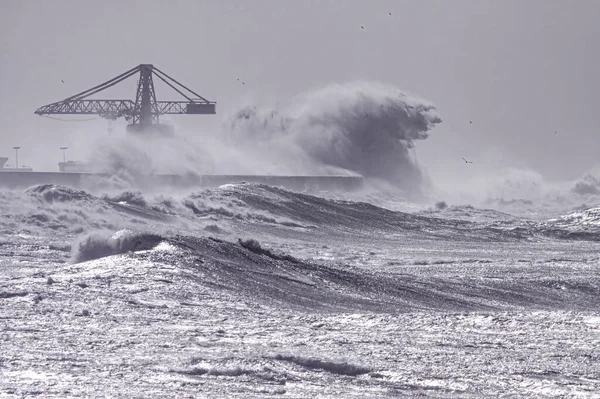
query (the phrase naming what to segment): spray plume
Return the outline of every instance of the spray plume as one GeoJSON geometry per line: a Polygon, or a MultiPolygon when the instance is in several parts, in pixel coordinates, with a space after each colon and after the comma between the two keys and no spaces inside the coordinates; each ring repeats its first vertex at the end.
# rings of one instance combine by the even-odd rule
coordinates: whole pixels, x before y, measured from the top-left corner
{"type": "Polygon", "coordinates": [[[380,83],[353,82],[344,84],[333,84],[321,89],[294,97],[289,101],[273,107],[246,106],[227,116],[220,135],[201,134],[146,140],[134,136],[117,139],[104,139],[95,145],[90,159],[95,168],[107,173],[127,172],[130,176],[157,173],[290,174],[358,175],[386,181],[408,192],[420,191],[426,179],[412,152],[415,141],[427,139],[430,130],[441,121],[434,105],[406,94],[394,87],[380,83]]]}

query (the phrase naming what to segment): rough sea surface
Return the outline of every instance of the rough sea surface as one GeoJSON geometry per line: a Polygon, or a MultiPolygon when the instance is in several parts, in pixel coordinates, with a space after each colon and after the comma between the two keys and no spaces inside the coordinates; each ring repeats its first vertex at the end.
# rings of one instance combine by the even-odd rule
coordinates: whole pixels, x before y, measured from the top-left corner
{"type": "Polygon", "coordinates": [[[442,207],[405,213],[364,202],[335,199],[344,195],[308,194],[254,184],[233,184],[181,195],[128,192],[102,196],[61,186],[43,185],[20,191],[0,191],[0,397],[142,397],[146,398],[237,397],[357,397],[597,397],[600,390],[600,280],[599,268],[600,210],[594,208],[547,220],[530,220],[493,210],[470,207],[442,207]]]}

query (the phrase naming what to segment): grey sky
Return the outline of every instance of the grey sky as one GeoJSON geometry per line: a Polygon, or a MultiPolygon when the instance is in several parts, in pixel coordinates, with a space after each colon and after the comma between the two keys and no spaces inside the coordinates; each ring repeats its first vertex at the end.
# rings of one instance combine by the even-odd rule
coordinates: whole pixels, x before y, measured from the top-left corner
{"type": "MultiPolygon", "coordinates": [[[[463,171],[462,155],[485,167],[513,166],[534,168],[549,178],[574,178],[598,164],[600,142],[596,112],[600,109],[600,91],[598,43],[600,36],[600,0],[559,1],[545,0],[336,1],[280,0],[225,1],[177,0],[114,0],[92,1],[3,0],[0,4],[0,89],[0,155],[12,155],[11,146],[20,145],[24,161],[36,168],[53,168],[62,157],[58,147],[68,144],[74,134],[85,135],[85,127],[40,118],[32,113],[39,106],[64,98],[110,78],[138,64],[152,63],[218,104],[218,112],[233,108],[248,94],[263,101],[286,97],[333,82],[341,82],[353,79],[376,80],[388,83],[436,103],[443,120],[427,141],[416,143],[420,162],[436,177],[463,171]],[[41,162],[44,145],[53,160],[41,162]],[[237,81],[238,76],[247,83],[242,87],[237,81]]],[[[215,130],[220,117],[181,117],[176,121],[193,130],[215,130]]],[[[127,98],[134,96],[134,79],[110,94],[127,98]]]]}

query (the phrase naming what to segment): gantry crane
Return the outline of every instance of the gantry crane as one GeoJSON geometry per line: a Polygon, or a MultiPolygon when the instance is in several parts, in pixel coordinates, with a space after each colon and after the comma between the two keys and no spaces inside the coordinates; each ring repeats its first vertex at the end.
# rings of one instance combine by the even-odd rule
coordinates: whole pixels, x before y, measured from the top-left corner
{"type": "Polygon", "coordinates": [[[36,110],[34,114],[43,115],[64,115],[68,114],[87,115],[98,115],[113,122],[118,118],[122,117],[130,123],[127,127],[129,132],[148,132],[154,130],[164,133],[168,130],[166,126],[159,123],[159,116],[167,114],[188,114],[192,115],[205,114],[216,114],[216,102],[209,101],[177,81],[151,64],[141,64],[114,78],[80,93],[60,101],[43,106],[36,110]],[[139,77],[135,100],[115,100],[89,99],[89,97],[121,82],[138,73],[139,77]],[[157,77],[171,88],[184,97],[186,101],[157,101],[153,80],[153,75],[157,77]]]}

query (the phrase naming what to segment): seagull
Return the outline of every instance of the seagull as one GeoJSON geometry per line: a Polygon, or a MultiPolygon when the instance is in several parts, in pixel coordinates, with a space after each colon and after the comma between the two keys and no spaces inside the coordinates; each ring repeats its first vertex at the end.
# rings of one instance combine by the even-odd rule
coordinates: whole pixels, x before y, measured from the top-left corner
{"type": "Polygon", "coordinates": [[[390,17],[392,14],[390,11],[389,13],[390,17]]]}
{"type": "Polygon", "coordinates": [[[361,29],[364,29],[364,26],[361,25],[361,29]]]}
{"type": "Polygon", "coordinates": [[[64,80],[61,79],[61,82],[64,83],[64,80]]]}
{"type": "Polygon", "coordinates": [[[470,125],[471,124],[474,122],[470,121],[470,125]]]}
{"type": "Polygon", "coordinates": [[[465,163],[469,164],[470,163],[474,163],[471,161],[466,160],[463,156],[462,158],[465,162],[465,163]]]}

